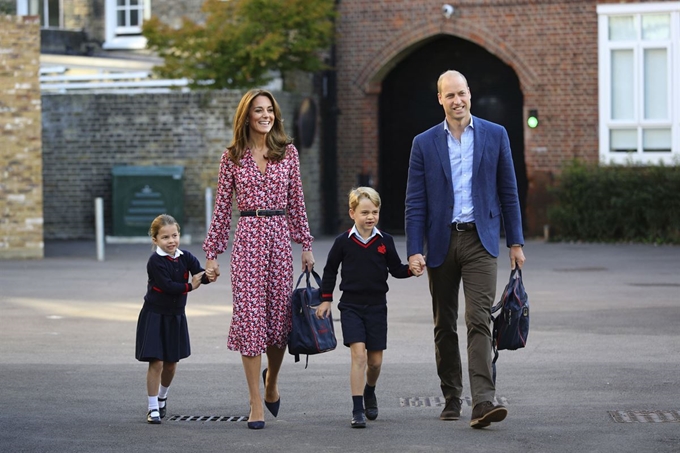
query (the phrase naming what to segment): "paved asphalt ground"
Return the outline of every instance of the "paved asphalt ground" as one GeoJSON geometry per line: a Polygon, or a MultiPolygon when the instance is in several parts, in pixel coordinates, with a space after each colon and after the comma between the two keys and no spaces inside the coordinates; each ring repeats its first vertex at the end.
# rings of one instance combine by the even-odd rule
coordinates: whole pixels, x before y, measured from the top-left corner
{"type": "MultiPolygon", "coordinates": [[[[0,261],[0,452],[544,452],[680,452],[680,296],[680,247],[642,245],[550,244],[531,240],[526,246],[524,277],[531,304],[531,331],[525,350],[501,352],[498,368],[497,398],[506,403],[510,414],[505,421],[480,431],[469,428],[470,406],[464,403],[462,420],[445,422],[438,419],[442,403],[434,361],[431,312],[426,277],[403,280],[390,279],[388,347],[377,392],[381,415],[364,430],[350,429],[349,352],[343,345],[326,354],[310,357],[308,369],[287,354],[280,379],[281,411],[277,420],[267,413],[265,430],[248,430],[242,417],[248,415],[247,392],[239,355],[226,349],[231,297],[227,255],[221,257],[223,275],[219,281],[190,294],[187,312],[192,343],[192,356],[180,363],[168,400],[168,418],[160,425],[146,424],[145,365],[134,360],[135,326],[145,288],[145,263],[151,248],[145,245],[107,245],[105,262],[97,262],[94,242],[46,243],[46,259],[34,261],[0,261]]],[[[318,238],[313,247],[321,271],[331,238],[318,238]]],[[[499,293],[508,279],[509,262],[504,251],[499,263],[499,293]]],[[[199,243],[183,247],[202,257],[199,243]]],[[[404,239],[397,237],[397,246],[405,261],[404,239]]],[[[296,247],[296,267],[299,271],[299,251],[296,247]]],[[[464,396],[470,395],[466,377],[464,396]]]]}

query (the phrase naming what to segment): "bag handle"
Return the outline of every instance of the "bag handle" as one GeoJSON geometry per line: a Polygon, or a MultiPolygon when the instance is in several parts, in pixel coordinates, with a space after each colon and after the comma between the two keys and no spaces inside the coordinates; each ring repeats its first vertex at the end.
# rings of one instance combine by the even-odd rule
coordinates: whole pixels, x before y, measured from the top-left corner
{"type": "MultiPolygon", "coordinates": [[[[520,267],[516,265],[515,269],[511,270],[509,278],[509,285],[514,286],[515,280],[522,282],[522,272],[520,267]]],[[[502,306],[504,300],[502,296],[501,298],[496,304],[492,306],[491,311],[492,314],[498,311],[502,306]]]]}
{"type": "Polygon", "coordinates": [[[306,285],[305,292],[307,297],[305,303],[302,303],[302,309],[306,317],[310,316],[310,305],[307,303],[312,300],[312,287],[310,279],[310,273],[314,278],[319,288],[321,287],[321,279],[319,275],[313,270],[310,272],[305,269],[300,275],[297,282],[295,289],[299,287],[303,276],[306,276],[306,285]]]}
{"type": "Polygon", "coordinates": [[[298,288],[301,282],[303,276],[306,276],[306,287],[311,288],[310,278],[310,274],[313,275],[318,287],[320,288],[321,286],[321,279],[318,273],[312,269],[311,273],[307,270],[305,269],[300,275],[297,281],[295,288],[296,289],[298,288]]]}
{"type": "Polygon", "coordinates": [[[312,268],[312,271],[310,272],[306,270],[304,271],[306,275],[307,285],[307,287],[311,288],[310,281],[310,274],[313,275],[319,289],[321,286],[321,279],[319,275],[312,268]]]}

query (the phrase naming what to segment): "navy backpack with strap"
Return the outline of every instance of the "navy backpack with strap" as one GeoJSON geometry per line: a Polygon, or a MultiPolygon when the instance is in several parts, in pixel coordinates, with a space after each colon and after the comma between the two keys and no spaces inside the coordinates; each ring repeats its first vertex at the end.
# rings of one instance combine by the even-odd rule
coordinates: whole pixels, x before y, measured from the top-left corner
{"type": "Polygon", "coordinates": [[[492,364],[494,383],[496,376],[496,362],[498,358],[498,350],[515,350],[525,347],[529,331],[529,305],[528,296],[523,285],[521,268],[517,267],[511,271],[509,281],[504,290],[500,301],[491,308],[493,325],[492,332],[492,344],[494,356],[492,364]]]}
{"type": "Polygon", "coordinates": [[[299,277],[291,298],[292,314],[292,328],[288,341],[288,350],[290,354],[295,356],[295,362],[299,362],[299,356],[303,354],[307,355],[307,366],[310,355],[326,352],[335,349],[337,342],[334,331],[333,320],[330,314],[322,319],[317,318],[315,311],[317,307],[321,302],[320,289],[321,282],[318,274],[312,270],[312,274],[317,283],[317,288],[311,287],[310,272],[304,271],[299,277]],[[298,289],[303,275],[306,275],[306,286],[298,289]]]}

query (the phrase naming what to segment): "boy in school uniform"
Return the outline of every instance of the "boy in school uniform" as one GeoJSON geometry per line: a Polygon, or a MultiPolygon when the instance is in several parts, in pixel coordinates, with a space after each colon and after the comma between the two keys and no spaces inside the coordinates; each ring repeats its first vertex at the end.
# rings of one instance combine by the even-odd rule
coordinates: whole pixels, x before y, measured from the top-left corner
{"type": "Polygon", "coordinates": [[[342,293],[338,307],[340,311],[344,345],[350,347],[351,355],[350,385],[353,403],[351,428],[366,428],[366,419],[375,420],[379,414],[375,389],[380,372],[387,336],[387,302],[386,298],[388,271],[394,278],[407,278],[412,276],[408,265],[401,262],[392,237],[377,228],[381,202],[379,194],[371,187],[358,187],[349,193],[349,216],[355,223],[351,229],[338,236],[329,252],[322,279],[321,292],[322,302],[315,312],[320,319],[331,313],[331,305],[339,267],[341,266],[341,276],[340,289],[342,293]]]}

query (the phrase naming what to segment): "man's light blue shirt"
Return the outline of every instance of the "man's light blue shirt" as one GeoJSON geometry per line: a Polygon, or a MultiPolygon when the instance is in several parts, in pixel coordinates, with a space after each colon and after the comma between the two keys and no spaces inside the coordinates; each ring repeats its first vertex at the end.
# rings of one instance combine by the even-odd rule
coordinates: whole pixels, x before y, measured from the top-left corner
{"type": "Polygon", "coordinates": [[[454,199],[454,205],[452,222],[474,222],[474,209],[472,197],[472,185],[471,183],[473,163],[474,139],[474,131],[473,120],[471,116],[470,124],[465,128],[459,141],[451,133],[445,120],[445,129],[447,133],[447,141],[451,170],[454,199]]]}

